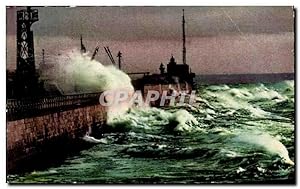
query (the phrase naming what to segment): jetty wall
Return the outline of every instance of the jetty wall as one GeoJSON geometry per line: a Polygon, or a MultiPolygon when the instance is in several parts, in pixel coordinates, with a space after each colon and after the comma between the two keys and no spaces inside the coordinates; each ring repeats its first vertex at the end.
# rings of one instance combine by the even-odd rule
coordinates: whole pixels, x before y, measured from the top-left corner
{"type": "Polygon", "coordinates": [[[87,104],[83,106],[74,107],[67,109],[59,109],[55,112],[45,113],[43,115],[35,116],[14,120],[8,120],[7,123],[6,133],[7,139],[7,169],[9,170],[13,169],[21,162],[47,150],[48,146],[58,145],[73,140],[77,140],[85,135],[90,130],[92,126],[98,125],[104,125],[106,121],[107,112],[105,107],[101,106],[98,102],[91,104],[87,104]]]}

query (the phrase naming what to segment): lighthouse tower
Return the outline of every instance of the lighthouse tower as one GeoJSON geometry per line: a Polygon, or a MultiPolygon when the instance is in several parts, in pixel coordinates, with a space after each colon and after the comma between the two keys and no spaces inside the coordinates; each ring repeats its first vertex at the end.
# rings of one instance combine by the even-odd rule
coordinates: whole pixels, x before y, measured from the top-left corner
{"type": "Polygon", "coordinates": [[[31,30],[31,26],[34,22],[38,21],[38,10],[27,7],[27,9],[17,11],[17,60],[15,84],[15,89],[17,97],[31,96],[37,94],[38,86],[38,75],[36,71],[35,63],[34,50],[34,46],[33,31],[31,30]]]}

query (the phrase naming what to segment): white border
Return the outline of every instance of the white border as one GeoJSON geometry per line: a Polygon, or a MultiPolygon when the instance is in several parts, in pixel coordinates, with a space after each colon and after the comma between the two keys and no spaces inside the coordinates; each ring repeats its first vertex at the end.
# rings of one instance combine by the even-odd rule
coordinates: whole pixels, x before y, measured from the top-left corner
{"type": "Polygon", "coordinates": [[[173,5],[180,6],[198,5],[205,6],[207,5],[212,6],[244,6],[248,5],[257,6],[263,6],[270,5],[268,6],[293,5],[296,1],[294,0],[289,1],[279,0],[274,0],[270,1],[264,0],[253,0],[249,1],[239,0],[228,0],[224,1],[216,0],[190,0],[186,1],[180,0],[154,0],[150,1],[132,0],[103,0],[99,1],[95,0],[86,1],[74,0],[63,0],[65,1],[57,0],[52,0],[51,3],[49,2],[33,0],[31,1],[17,0],[13,0],[6,4],[11,5],[43,5],[41,6],[59,5],[63,6],[70,5],[86,5],[91,6],[100,5],[111,6],[113,5],[118,6],[122,5],[141,6],[175,6],[173,5]]]}
{"type": "MultiPolygon", "coordinates": [[[[169,0],[171,1],[156,0],[148,1],[148,2],[140,0],[102,0],[101,2],[98,0],[85,1],[81,0],[52,0],[51,3],[49,1],[33,0],[29,1],[21,0],[0,0],[0,14],[1,21],[0,25],[5,29],[1,29],[0,57],[1,61],[0,66],[1,73],[0,82],[1,96],[0,101],[1,113],[0,117],[1,129],[0,135],[1,141],[0,145],[1,149],[1,157],[0,155],[1,164],[0,179],[1,187],[6,188],[9,186],[5,183],[6,181],[6,159],[5,155],[6,147],[6,126],[5,113],[6,93],[5,89],[6,83],[5,77],[6,69],[6,36],[6,6],[21,6],[25,5],[38,6],[67,6],[71,5],[84,6],[118,6],[122,5],[133,6],[199,6],[290,6],[294,6],[299,9],[299,1],[295,0],[286,1],[288,0],[251,0],[246,1],[240,0],[226,0],[221,1],[213,0],[169,0]]],[[[288,186],[275,185],[269,186],[262,186],[250,185],[246,187],[262,188],[267,187],[277,187],[284,188],[288,186]]],[[[297,172],[299,176],[299,145],[297,142],[297,172]]],[[[200,185],[198,186],[202,188],[229,187],[233,187],[231,186],[222,185],[216,186],[207,186],[200,185]]],[[[297,107],[299,107],[299,87],[297,81],[297,107]]],[[[299,111],[298,109],[297,114],[296,122],[299,123],[299,111]]],[[[298,26],[299,14],[299,10],[297,12],[298,17],[296,26],[298,26]]],[[[299,127],[296,134],[297,138],[299,138],[299,127]]],[[[95,187],[102,187],[106,188],[112,186],[92,186],[95,187]]],[[[299,55],[299,48],[297,48],[297,55],[299,55]]],[[[73,186],[67,186],[63,188],[70,188],[73,186]]],[[[154,186],[155,187],[161,188],[163,186],[154,186]]],[[[242,186],[236,185],[234,187],[240,187],[242,186]]],[[[33,187],[31,186],[22,186],[25,187],[33,187]]],[[[92,187],[90,186],[81,186],[84,187],[92,187]]],[[[125,187],[133,187],[131,186],[122,186],[125,187]]],[[[60,186],[53,186],[56,187],[62,187],[60,186]]],[[[175,187],[173,186],[167,186],[170,187],[175,187]]],[[[49,187],[54,187],[50,185],[49,187]]],[[[42,186],[38,186],[37,188],[42,186]]]]}

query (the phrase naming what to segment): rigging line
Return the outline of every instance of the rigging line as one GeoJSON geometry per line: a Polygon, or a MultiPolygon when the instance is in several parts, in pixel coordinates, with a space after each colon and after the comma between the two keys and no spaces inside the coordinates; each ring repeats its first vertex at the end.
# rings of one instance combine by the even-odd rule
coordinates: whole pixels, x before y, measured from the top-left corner
{"type": "Polygon", "coordinates": [[[109,53],[107,48],[105,46],[104,48],[112,64],[114,65],[114,63],[109,53]]]}
{"type": "Polygon", "coordinates": [[[246,38],[244,33],[240,30],[239,26],[235,23],[230,15],[223,9],[221,10],[223,11],[225,15],[235,27],[241,35],[242,38],[247,42],[248,42],[251,47],[255,50],[257,50],[255,46],[246,38]]]}
{"type": "Polygon", "coordinates": [[[106,47],[104,47],[105,51],[107,54],[109,58],[113,65],[113,61],[112,61],[110,56],[106,47]]]}
{"type": "Polygon", "coordinates": [[[115,62],[111,52],[108,46],[107,47],[108,51],[112,59],[114,64],[115,64],[115,62]]]}

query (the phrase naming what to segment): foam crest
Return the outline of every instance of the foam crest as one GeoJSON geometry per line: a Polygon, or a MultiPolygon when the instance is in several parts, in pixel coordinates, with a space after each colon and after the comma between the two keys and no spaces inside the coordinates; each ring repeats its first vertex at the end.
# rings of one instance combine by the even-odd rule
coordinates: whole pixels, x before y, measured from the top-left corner
{"type": "Polygon", "coordinates": [[[268,134],[240,134],[234,139],[239,142],[244,142],[250,144],[257,145],[255,146],[261,147],[265,150],[272,154],[275,154],[283,158],[284,162],[291,165],[294,165],[294,162],[290,159],[288,151],[284,145],[278,140],[274,137],[273,137],[268,134]]]}

